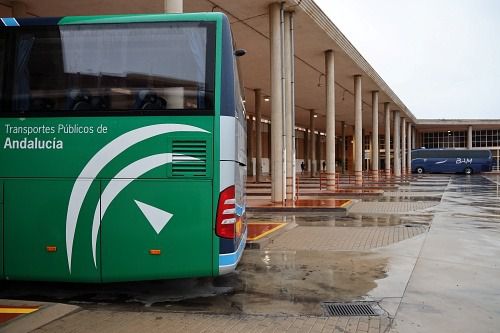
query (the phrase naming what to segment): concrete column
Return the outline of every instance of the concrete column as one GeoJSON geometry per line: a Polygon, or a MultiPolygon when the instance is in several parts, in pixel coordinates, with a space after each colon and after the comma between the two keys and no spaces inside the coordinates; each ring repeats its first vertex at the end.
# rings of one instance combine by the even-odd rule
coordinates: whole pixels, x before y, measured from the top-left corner
{"type": "Polygon", "coordinates": [[[373,170],[373,162],[372,158],[373,146],[373,133],[372,131],[369,135],[368,140],[368,147],[370,154],[370,158],[365,160],[367,164],[367,170],[373,170]]]}
{"type": "Polygon", "coordinates": [[[336,144],[335,135],[336,137],[335,128],[335,69],[334,64],[335,56],[332,50],[325,51],[326,83],[326,166],[327,190],[335,190],[335,171],[336,151],[335,142],[336,144]]]}
{"type": "Polygon", "coordinates": [[[320,173],[322,172],[322,167],[323,153],[322,154],[323,149],[322,148],[323,144],[322,139],[322,135],[318,133],[317,138],[316,136],[317,140],[316,146],[317,152],[316,157],[317,155],[317,172],[320,173]]]}
{"type": "Polygon", "coordinates": [[[306,129],[304,133],[304,140],[303,144],[304,152],[304,158],[305,170],[309,171],[309,159],[310,159],[309,155],[309,151],[308,146],[309,148],[309,141],[308,143],[309,137],[309,135],[307,129],[306,129]]]}
{"type": "Polygon", "coordinates": [[[268,158],[269,176],[273,175],[272,174],[272,134],[271,129],[272,127],[270,123],[267,123],[267,132],[268,138],[267,142],[268,154],[268,158]]]}
{"type": "Polygon", "coordinates": [[[297,158],[297,140],[295,124],[296,119],[295,100],[295,57],[294,22],[294,12],[289,12],[290,23],[290,27],[289,31],[290,39],[290,53],[289,57],[290,65],[291,95],[291,105],[290,109],[292,122],[291,121],[292,133],[292,140],[291,138],[292,146],[292,172],[293,176],[292,191],[294,201],[297,197],[296,188],[297,182],[296,178],[297,170],[296,162],[297,158]]]}
{"type": "Polygon", "coordinates": [[[253,142],[252,137],[254,125],[254,122],[251,116],[248,120],[247,118],[247,176],[253,176],[254,174],[253,161],[252,162],[253,154],[253,142]]]}
{"type": "Polygon", "coordinates": [[[402,118],[401,125],[401,170],[403,175],[406,174],[406,125],[406,118],[402,118]]]}
{"type": "Polygon", "coordinates": [[[412,126],[412,149],[416,149],[416,140],[417,134],[415,126],[412,126]]]}
{"type": "Polygon", "coordinates": [[[164,0],[164,3],[165,13],[183,13],[183,0],[164,0]]]}
{"type": "Polygon", "coordinates": [[[271,130],[272,142],[271,151],[272,159],[271,163],[272,173],[271,200],[274,202],[282,202],[285,194],[283,190],[284,185],[283,180],[286,171],[283,167],[284,152],[283,127],[283,110],[282,69],[282,40],[281,17],[281,9],[279,3],[274,3],[269,6],[270,43],[271,63],[271,130]]]}
{"type": "Polygon", "coordinates": [[[255,123],[256,137],[256,150],[255,148],[256,154],[256,183],[260,183],[262,180],[262,131],[261,104],[262,98],[260,89],[255,89],[254,94],[255,98],[254,99],[255,111],[256,119],[255,123]]]}
{"type": "Polygon", "coordinates": [[[355,172],[356,184],[362,184],[362,169],[363,159],[362,120],[362,80],[361,75],[354,76],[355,110],[355,139],[354,137],[355,145],[355,162],[354,160],[355,165],[354,172],[355,172]]]}
{"type": "Polygon", "coordinates": [[[472,126],[469,125],[468,127],[467,136],[467,149],[472,149],[473,145],[472,136],[473,130],[472,126]]]}
{"type": "Polygon", "coordinates": [[[345,130],[346,126],[345,121],[342,121],[341,124],[341,130],[342,142],[341,149],[342,169],[342,173],[345,174],[346,172],[346,141],[345,130]]]}
{"type": "Polygon", "coordinates": [[[293,56],[294,58],[293,44],[293,35],[292,31],[293,21],[293,12],[284,12],[284,55],[285,77],[285,115],[286,145],[286,201],[293,201],[295,197],[296,170],[295,163],[295,129],[294,100],[293,81],[294,75],[293,56]]]}
{"type": "Polygon", "coordinates": [[[401,162],[400,141],[400,111],[394,111],[394,137],[393,144],[394,154],[393,163],[394,175],[397,176],[401,176],[401,162]]]}
{"type": "Polygon", "coordinates": [[[350,143],[352,165],[351,168],[353,174],[354,172],[356,155],[356,148],[355,150],[356,145],[355,140],[356,140],[355,135],[355,127],[353,124],[352,128],[352,132],[353,134],[350,138],[350,143]]]}
{"type": "Polygon", "coordinates": [[[309,163],[310,167],[310,176],[313,177],[315,176],[315,171],[317,170],[316,165],[316,136],[314,132],[315,113],[314,110],[310,110],[310,129],[309,142],[310,144],[309,149],[310,159],[309,163]]]}
{"type": "Polygon", "coordinates": [[[362,172],[366,170],[366,166],[365,151],[366,138],[365,134],[365,130],[362,128],[361,138],[362,138],[361,144],[362,154],[362,163],[361,161],[362,167],[362,172]]]}
{"type": "Polygon", "coordinates": [[[406,141],[407,147],[407,160],[406,158],[407,164],[407,173],[410,173],[410,175],[412,171],[411,167],[412,153],[412,129],[413,127],[411,123],[409,122],[408,121],[407,128],[407,143],[406,141]]]}
{"type": "Polygon", "coordinates": [[[379,128],[378,109],[379,91],[372,91],[372,130],[371,161],[371,165],[373,173],[378,175],[379,165],[379,128]]]}
{"type": "Polygon", "coordinates": [[[391,115],[390,108],[390,103],[385,101],[384,105],[385,125],[385,170],[386,176],[390,176],[391,158],[391,137],[390,130],[391,126],[390,113],[391,115]]]}
{"type": "Polygon", "coordinates": [[[12,16],[15,17],[19,18],[23,17],[27,17],[28,15],[27,11],[27,7],[25,3],[20,1],[11,1],[10,3],[12,7],[12,16]]]}

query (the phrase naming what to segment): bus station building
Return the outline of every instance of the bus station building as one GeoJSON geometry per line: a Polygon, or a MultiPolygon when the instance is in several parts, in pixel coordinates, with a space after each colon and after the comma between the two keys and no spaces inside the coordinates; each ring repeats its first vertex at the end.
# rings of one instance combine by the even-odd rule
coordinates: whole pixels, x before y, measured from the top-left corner
{"type": "MultiPolygon", "coordinates": [[[[494,170],[500,167],[500,119],[418,119],[313,0],[290,0],[279,2],[271,0],[238,1],[230,0],[154,0],[148,1],[126,0],[122,1],[36,0],[11,1],[0,0],[0,17],[31,17],[182,12],[223,12],[228,16],[237,48],[246,49],[246,55],[240,58],[238,71],[243,84],[247,117],[248,175],[258,183],[271,176],[272,201],[279,202],[293,200],[297,174],[301,173],[302,162],[307,176],[316,176],[322,171],[329,189],[335,189],[335,179],[339,173],[351,173],[360,186],[367,173],[400,176],[410,172],[411,150],[418,147],[435,148],[491,149],[494,160],[494,170]]],[[[390,42],[382,36],[380,47],[391,51],[390,42]]]]}

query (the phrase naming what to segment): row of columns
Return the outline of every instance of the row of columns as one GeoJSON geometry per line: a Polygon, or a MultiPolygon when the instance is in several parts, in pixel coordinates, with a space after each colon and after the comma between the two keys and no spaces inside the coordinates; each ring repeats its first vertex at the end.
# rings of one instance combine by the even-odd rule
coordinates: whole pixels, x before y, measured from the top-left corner
{"type": "MultiPolygon", "coordinates": [[[[284,11],[282,3],[272,3],[269,8],[270,45],[271,55],[271,154],[270,169],[273,176],[271,191],[272,202],[281,202],[294,199],[295,195],[296,172],[295,141],[294,79],[293,12],[284,11]]],[[[328,189],[335,190],[336,159],[335,145],[335,54],[333,50],[325,50],[326,110],[326,182],[328,189]]],[[[400,116],[400,110],[393,111],[393,133],[394,137],[393,162],[394,175],[399,176],[411,168],[411,123],[400,116]]],[[[362,75],[354,75],[354,113],[355,117],[354,130],[354,170],[357,184],[362,184],[364,152],[362,122],[362,75]]],[[[378,116],[379,92],[373,90],[372,95],[372,171],[378,174],[380,162],[379,153],[378,116]]],[[[261,102],[262,96],[260,90],[255,90],[255,105],[257,141],[256,182],[262,181],[261,140],[261,102]]],[[[308,170],[316,170],[315,111],[310,109],[310,130],[307,134],[308,148],[308,170]]],[[[384,103],[385,125],[385,173],[391,173],[390,164],[391,160],[390,143],[391,112],[389,103],[384,103]]],[[[342,171],[345,171],[345,123],[342,121],[342,171]]]]}
{"type": "MultiPolygon", "coordinates": [[[[398,122],[396,118],[400,112],[390,112],[389,103],[384,103],[384,107],[386,115],[385,120],[387,124],[385,127],[385,141],[389,143],[389,149],[385,155],[385,171],[390,174],[393,169],[390,164],[395,162],[391,158],[396,150],[396,156],[400,156],[400,162],[396,162],[396,167],[400,165],[401,171],[398,175],[405,173],[409,173],[411,169],[411,150],[415,148],[415,127],[408,121],[404,119],[400,119],[400,123],[403,123],[400,128],[399,135],[401,142],[391,151],[390,147],[391,139],[391,114],[394,113],[394,120],[397,127],[398,122]]],[[[261,105],[262,94],[260,89],[255,89],[255,122],[250,119],[247,126],[247,139],[249,144],[247,148],[248,160],[251,160],[253,156],[256,156],[256,164],[255,166],[258,171],[254,172],[252,164],[249,164],[248,171],[249,176],[255,174],[257,183],[262,182],[262,128],[261,105]],[[252,142],[254,131],[256,134],[255,142],[252,142]]],[[[316,114],[314,110],[310,110],[310,117],[309,130],[304,132],[303,148],[304,152],[304,161],[311,177],[316,176],[316,170],[321,169],[317,161],[325,159],[323,167],[329,165],[331,170],[336,170],[336,165],[332,166],[327,162],[328,158],[327,156],[318,155],[319,136],[316,134],[315,125],[316,114]]],[[[378,104],[374,103],[372,109],[373,114],[372,133],[370,140],[371,170],[375,173],[379,174],[380,162],[380,152],[378,127],[378,104]]],[[[340,158],[341,164],[345,167],[346,151],[345,121],[341,122],[340,158]]],[[[326,136],[327,146],[335,147],[336,143],[328,141],[328,136],[326,136]]],[[[375,102],[378,97],[378,92],[373,92],[372,98],[375,102]]],[[[342,168],[340,171],[344,173],[346,169],[342,168]]],[[[268,143],[271,147],[271,137],[268,143]]],[[[295,135],[292,140],[296,142],[295,135]]]]}

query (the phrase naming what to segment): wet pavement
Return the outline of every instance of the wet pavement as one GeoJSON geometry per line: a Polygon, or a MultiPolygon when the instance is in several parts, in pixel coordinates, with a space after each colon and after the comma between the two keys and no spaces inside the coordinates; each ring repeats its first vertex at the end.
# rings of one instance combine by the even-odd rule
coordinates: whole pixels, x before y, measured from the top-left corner
{"type": "Polygon", "coordinates": [[[471,176],[453,176],[444,194],[440,205],[433,209],[434,218],[395,318],[393,332],[498,332],[500,328],[500,226],[498,176],[483,177],[478,175],[471,176]]]}
{"type": "Polygon", "coordinates": [[[251,223],[285,223],[284,227],[266,236],[258,249],[246,249],[236,273],[216,278],[190,279],[97,285],[81,284],[2,282],[0,298],[67,303],[80,306],[82,311],[43,327],[40,332],[98,331],[105,326],[106,330],[129,331],[122,323],[126,320],[141,320],[143,330],[158,326],[161,319],[181,322],[178,327],[185,332],[201,332],[211,327],[212,331],[229,331],[227,324],[244,325],[242,331],[282,331],[306,332],[317,326],[318,331],[383,332],[498,332],[500,321],[500,181],[498,176],[426,175],[399,187],[397,191],[386,193],[378,199],[364,199],[358,204],[400,207],[397,211],[352,213],[342,216],[325,213],[253,213],[248,217],[251,223]],[[376,319],[365,317],[325,319],[320,303],[326,301],[376,301],[386,313],[376,319]],[[79,321],[94,319],[103,325],[76,329],[79,321]],[[193,318],[203,319],[206,326],[200,327],[193,318]],[[420,201],[426,205],[412,205],[420,201]],[[261,321],[260,326],[252,321],[261,321]]]}

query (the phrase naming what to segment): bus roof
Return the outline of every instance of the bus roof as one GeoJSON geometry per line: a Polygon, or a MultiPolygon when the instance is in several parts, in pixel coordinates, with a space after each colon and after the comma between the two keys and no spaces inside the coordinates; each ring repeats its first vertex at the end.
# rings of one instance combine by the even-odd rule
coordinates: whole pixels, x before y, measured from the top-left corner
{"type": "Polygon", "coordinates": [[[439,151],[491,151],[488,149],[483,149],[485,148],[480,149],[476,149],[460,148],[427,148],[421,147],[423,148],[418,148],[411,150],[414,151],[428,151],[432,152],[439,151]]]}
{"type": "Polygon", "coordinates": [[[218,12],[202,12],[204,13],[160,14],[137,14],[115,15],[81,16],[54,17],[40,18],[1,18],[0,27],[36,26],[59,25],[82,24],[116,23],[128,23],[151,22],[193,21],[217,21],[223,18],[225,14],[218,12]]]}

